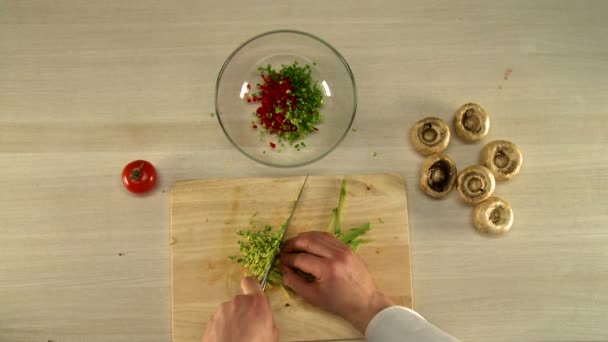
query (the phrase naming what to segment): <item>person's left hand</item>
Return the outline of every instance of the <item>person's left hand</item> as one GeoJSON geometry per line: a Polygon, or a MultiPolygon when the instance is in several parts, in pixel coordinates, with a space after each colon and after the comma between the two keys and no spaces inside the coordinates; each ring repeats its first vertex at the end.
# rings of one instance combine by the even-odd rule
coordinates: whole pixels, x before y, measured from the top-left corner
{"type": "Polygon", "coordinates": [[[238,295],[231,300],[222,304],[208,322],[205,333],[202,339],[203,342],[277,342],[279,335],[278,330],[274,324],[271,308],[269,303],[258,283],[255,279],[248,277],[242,279],[241,284],[243,295],[238,295]]]}

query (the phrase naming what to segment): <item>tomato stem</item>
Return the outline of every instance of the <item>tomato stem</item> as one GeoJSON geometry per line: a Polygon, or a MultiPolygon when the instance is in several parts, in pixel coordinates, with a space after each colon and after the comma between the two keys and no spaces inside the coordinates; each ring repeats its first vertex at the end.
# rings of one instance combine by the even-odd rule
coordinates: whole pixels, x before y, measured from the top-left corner
{"type": "Polygon", "coordinates": [[[134,180],[138,180],[141,178],[142,174],[142,172],[141,171],[145,164],[145,163],[142,162],[138,167],[132,170],[131,171],[129,178],[129,179],[134,180]]]}

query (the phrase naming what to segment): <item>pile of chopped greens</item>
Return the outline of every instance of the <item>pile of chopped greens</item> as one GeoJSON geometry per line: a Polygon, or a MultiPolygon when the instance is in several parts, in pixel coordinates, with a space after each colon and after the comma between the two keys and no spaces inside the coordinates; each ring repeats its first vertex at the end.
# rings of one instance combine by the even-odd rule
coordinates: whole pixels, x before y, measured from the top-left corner
{"type": "MultiPolygon", "coordinates": [[[[266,225],[262,228],[258,228],[252,220],[249,229],[245,230],[240,230],[236,233],[243,238],[238,243],[242,256],[231,256],[230,259],[240,264],[247,269],[248,275],[256,278],[261,281],[268,266],[272,261],[282,246],[282,237],[286,227],[286,222],[277,231],[273,231],[272,226],[266,225]]],[[[371,222],[343,231],[342,228],[342,221],[346,196],[346,181],[343,180],[339,200],[338,207],[333,209],[327,229],[327,231],[332,233],[340,240],[356,252],[362,244],[371,241],[362,237],[371,229],[371,222]]],[[[283,286],[282,276],[277,268],[279,261],[276,259],[276,263],[269,274],[267,286],[283,286]]]]}
{"type": "MultiPolygon", "coordinates": [[[[250,222],[250,230],[240,230],[236,233],[245,239],[238,242],[242,256],[230,256],[230,259],[242,265],[248,270],[248,274],[256,278],[261,281],[268,266],[273,260],[275,255],[279,252],[282,242],[283,232],[286,228],[284,223],[279,230],[273,232],[271,226],[267,225],[260,229],[257,228],[253,222],[250,222]]],[[[278,284],[282,283],[282,277],[276,267],[268,275],[267,286],[271,287],[274,284],[278,284]]]]}
{"type": "MultiPolygon", "coordinates": [[[[279,143],[285,140],[292,145],[318,129],[314,127],[323,120],[323,116],[319,111],[323,103],[323,94],[317,82],[312,80],[310,65],[301,66],[296,60],[292,65],[282,65],[279,71],[274,70],[271,65],[259,68],[264,83],[257,84],[259,91],[250,96],[247,94],[245,98],[249,102],[260,102],[259,106],[254,113],[265,134],[277,135],[279,143]]],[[[295,148],[300,149],[307,145],[301,144],[295,148]]],[[[259,126],[254,122],[252,126],[256,130],[259,126]]],[[[270,147],[275,148],[276,144],[272,143],[270,147]]]]}

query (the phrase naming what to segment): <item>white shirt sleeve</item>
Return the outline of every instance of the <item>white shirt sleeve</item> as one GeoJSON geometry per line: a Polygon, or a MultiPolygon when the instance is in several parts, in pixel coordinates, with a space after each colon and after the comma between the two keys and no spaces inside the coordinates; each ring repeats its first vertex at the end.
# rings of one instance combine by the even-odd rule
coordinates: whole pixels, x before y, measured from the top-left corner
{"type": "Polygon", "coordinates": [[[444,332],[424,319],[421,315],[410,309],[399,306],[391,306],[378,313],[370,322],[367,327],[365,334],[368,342],[406,342],[410,341],[423,342],[449,342],[458,341],[457,339],[444,332]]]}

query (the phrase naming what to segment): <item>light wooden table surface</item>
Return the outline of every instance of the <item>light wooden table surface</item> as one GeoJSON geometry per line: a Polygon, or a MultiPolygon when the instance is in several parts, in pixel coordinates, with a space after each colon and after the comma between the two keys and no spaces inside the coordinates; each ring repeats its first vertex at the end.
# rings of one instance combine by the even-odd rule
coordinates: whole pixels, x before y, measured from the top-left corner
{"type": "MultiPolygon", "coordinates": [[[[0,341],[170,341],[169,224],[169,188],[175,180],[196,178],[387,172],[400,172],[407,180],[412,249],[415,308],[431,321],[465,341],[604,341],[608,340],[608,20],[608,2],[570,1],[426,1],[420,2],[280,1],[217,2],[181,1],[58,1],[0,0],[0,341]],[[293,169],[275,169],[256,164],[233,148],[212,116],[215,78],[224,59],[240,43],[255,34],[278,28],[300,29],[318,35],[334,45],[350,63],[358,84],[360,100],[353,131],[331,155],[309,166],[293,169]],[[432,114],[450,121],[456,107],[468,101],[480,102],[492,114],[491,138],[511,139],[521,146],[525,159],[522,174],[510,183],[499,184],[497,194],[512,202],[516,224],[506,237],[492,240],[476,234],[471,225],[471,209],[461,204],[455,194],[443,201],[432,201],[418,190],[418,169],[422,158],[413,151],[406,138],[409,127],[418,119],[432,114]],[[136,198],[121,186],[120,173],[126,163],[140,157],[154,162],[160,173],[160,186],[152,195],[136,198]]],[[[466,145],[455,139],[448,149],[460,167],[476,162],[481,145],[466,145]]]]}

